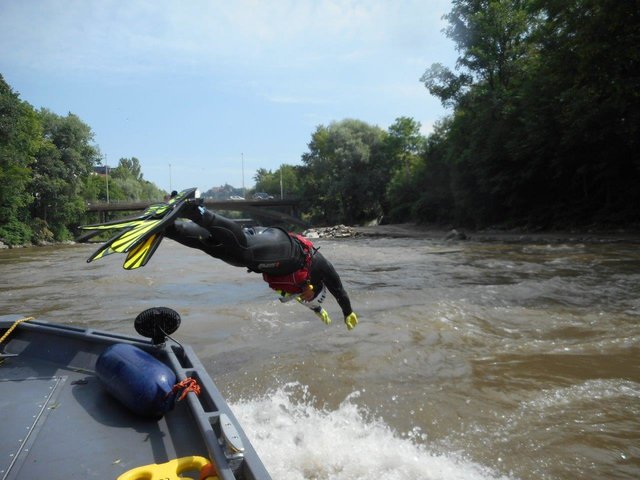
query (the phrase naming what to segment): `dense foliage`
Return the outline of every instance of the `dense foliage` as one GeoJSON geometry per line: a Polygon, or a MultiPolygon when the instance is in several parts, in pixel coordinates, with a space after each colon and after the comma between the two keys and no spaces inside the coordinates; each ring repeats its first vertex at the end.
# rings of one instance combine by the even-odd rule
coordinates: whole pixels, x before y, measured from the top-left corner
{"type": "MultiPolygon", "coordinates": [[[[450,209],[448,220],[480,226],[496,224],[528,225],[541,228],[565,225],[605,224],[620,225],[640,220],[640,144],[640,8],[638,3],[609,0],[522,0],[516,1],[454,0],[447,33],[456,43],[460,52],[457,74],[439,65],[433,66],[421,77],[429,91],[454,108],[453,117],[439,127],[424,156],[425,167],[415,180],[424,187],[426,201],[442,186],[441,179],[431,175],[433,168],[448,178],[449,192],[439,196],[450,209]]],[[[441,209],[416,211],[416,218],[425,221],[442,220],[441,209]]]]}
{"type": "Polygon", "coordinates": [[[101,164],[99,148],[94,144],[91,128],[75,115],[70,113],[63,117],[45,109],[37,111],[21,100],[0,75],[0,190],[0,240],[11,245],[67,240],[71,238],[71,231],[84,219],[87,201],[106,200],[108,191],[111,200],[161,200],[164,193],[152,184],[143,180],[139,161],[135,158],[120,160],[116,168],[110,169],[108,178],[96,174],[94,167],[101,164]]]}
{"type": "Polygon", "coordinates": [[[626,226],[640,221],[640,39],[640,3],[613,0],[454,0],[446,34],[455,41],[459,52],[456,71],[434,63],[421,78],[428,91],[452,109],[452,115],[439,123],[427,139],[421,137],[418,124],[411,119],[401,117],[386,132],[352,119],[317,128],[302,159],[304,164],[297,184],[312,220],[319,222],[357,222],[383,215],[392,221],[416,220],[421,222],[454,223],[474,227],[489,226],[547,228],[566,226],[626,226]]]}
{"type": "MultiPolygon", "coordinates": [[[[640,20],[640,3],[614,0],[453,0],[445,32],[456,44],[459,54],[455,71],[434,63],[420,79],[430,93],[451,109],[452,114],[438,123],[426,139],[420,132],[420,123],[402,116],[386,130],[349,118],[315,128],[300,166],[283,165],[275,172],[258,169],[255,190],[286,198],[301,197],[305,217],[314,224],[357,223],[383,217],[390,221],[414,221],[482,227],[491,226],[545,228],[564,226],[626,226],[640,222],[640,20]]],[[[82,219],[85,202],[94,200],[161,199],[164,193],[144,179],[137,158],[121,159],[107,179],[93,173],[102,160],[90,128],[72,113],[62,117],[44,109],[36,112],[0,78],[0,240],[11,243],[68,238],[70,229],[82,219]]],[[[239,190],[227,185],[211,191],[211,196],[238,195],[239,190]]]]}
{"type": "Polygon", "coordinates": [[[29,208],[34,198],[29,192],[28,188],[32,178],[31,173],[31,168],[36,161],[36,156],[43,142],[42,127],[38,121],[36,113],[27,105],[21,102],[18,97],[0,76],[0,186],[0,238],[23,240],[30,238],[31,230],[28,224],[30,220],[29,208]]]}
{"type": "MultiPolygon", "coordinates": [[[[429,67],[421,79],[428,91],[454,112],[436,126],[427,139],[420,135],[420,125],[412,119],[401,117],[386,132],[356,120],[345,120],[317,128],[302,159],[304,165],[293,170],[298,178],[290,182],[304,201],[310,220],[323,223],[358,222],[383,216],[392,221],[415,221],[435,223],[454,223],[474,227],[490,226],[544,228],[567,226],[626,226],[640,222],[640,48],[640,3],[608,0],[453,0],[445,33],[454,40],[460,53],[455,72],[437,63],[429,67]]],[[[262,171],[257,179],[265,191],[276,193],[274,173],[262,171]]]]}

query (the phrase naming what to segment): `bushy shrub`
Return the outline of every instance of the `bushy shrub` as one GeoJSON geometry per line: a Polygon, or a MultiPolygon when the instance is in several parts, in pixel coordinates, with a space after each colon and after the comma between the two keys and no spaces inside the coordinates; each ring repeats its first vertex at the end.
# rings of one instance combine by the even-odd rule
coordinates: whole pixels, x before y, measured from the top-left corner
{"type": "Polygon", "coordinates": [[[16,220],[11,220],[0,227],[0,241],[10,246],[14,246],[23,245],[31,243],[33,232],[29,226],[16,220]]]}

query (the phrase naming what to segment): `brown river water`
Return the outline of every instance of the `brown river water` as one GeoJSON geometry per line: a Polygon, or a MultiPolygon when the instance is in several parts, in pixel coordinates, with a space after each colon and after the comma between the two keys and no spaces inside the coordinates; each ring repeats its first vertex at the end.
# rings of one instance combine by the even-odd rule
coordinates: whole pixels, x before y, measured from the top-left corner
{"type": "Polygon", "coordinates": [[[424,238],[361,238],[315,241],[341,274],[361,323],[348,333],[335,300],[329,296],[327,308],[334,321],[327,327],[303,306],[280,303],[260,278],[166,239],[148,266],[131,272],[122,269],[123,256],[113,255],[87,265],[85,261],[96,245],[73,245],[0,251],[0,314],[22,314],[54,322],[134,334],[132,321],[139,312],[154,305],[172,307],[182,315],[182,326],[174,337],[193,346],[234,411],[274,479],[542,479],[640,479],[640,244],[631,242],[541,243],[460,242],[451,244],[424,238]]]}

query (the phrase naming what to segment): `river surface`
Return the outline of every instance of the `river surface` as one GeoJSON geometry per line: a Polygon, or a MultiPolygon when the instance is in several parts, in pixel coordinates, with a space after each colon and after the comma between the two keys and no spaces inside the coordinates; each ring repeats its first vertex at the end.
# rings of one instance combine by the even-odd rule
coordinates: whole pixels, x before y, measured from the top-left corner
{"type": "Polygon", "coordinates": [[[344,480],[367,479],[640,479],[640,249],[633,243],[512,244],[463,242],[452,244],[420,238],[362,238],[315,241],[341,274],[361,323],[349,333],[332,296],[326,306],[334,321],[327,327],[303,306],[280,303],[260,278],[166,239],[148,266],[131,272],[122,269],[123,256],[113,255],[88,265],[85,261],[96,245],[73,245],[0,251],[0,314],[27,314],[44,320],[133,334],[132,321],[139,312],[154,305],[172,307],[182,315],[182,326],[174,337],[193,346],[229,403],[275,480],[322,479],[344,480]]]}

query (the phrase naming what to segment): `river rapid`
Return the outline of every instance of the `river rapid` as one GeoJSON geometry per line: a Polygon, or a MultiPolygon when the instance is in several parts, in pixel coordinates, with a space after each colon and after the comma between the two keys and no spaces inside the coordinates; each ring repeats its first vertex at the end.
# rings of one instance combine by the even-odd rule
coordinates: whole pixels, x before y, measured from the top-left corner
{"type": "Polygon", "coordinates": [[[113,255],[87,265],[85,261],[96,245],[73,245],[0,251],[0,314],[24,314],[44,320],[133,334],[132,320],[140,311],[153,306],[168,306],[182,314],[182,325],[175,339],[192,345],[231,406],[274,479],[439,479],[640,479],[640,250],[635,242],[560,243],[445,242],[434,238],[358,238],[315,241],[340,273],[361,323],[348,333],[335,300],[329,296],[326,307],[334,321],[328,327],[303,306],[280,303],[260,278],[166,239],[148,265],[133,272],[122,270],[123,256],[113,255]]]}

